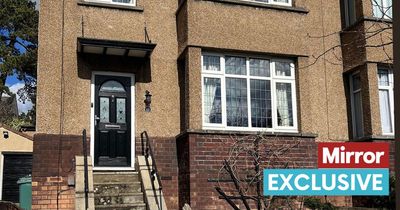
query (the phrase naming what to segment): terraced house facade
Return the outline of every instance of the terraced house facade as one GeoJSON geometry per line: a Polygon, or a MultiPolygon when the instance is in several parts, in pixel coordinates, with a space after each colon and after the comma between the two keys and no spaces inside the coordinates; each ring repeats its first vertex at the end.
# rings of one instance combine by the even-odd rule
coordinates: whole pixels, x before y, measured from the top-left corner
{"type": "MultiPolygon", "coordinates": [[[[147,199],[135,200],[131,196],[141,196],[142,190],[124,193],[132,198],[115,198],[115,192],[96,193],[109,178],[111,185],[120,178],[137,176],[143,190],[143,175],[138,176],[140,161],[137,157],[143,155],[145,135],[144,130],[148,134],[162,187],[164,202],[169,209],[181,209],[186,202],[193,209],[230,209],[214,188],[223,159],[228,158],[233,136],[249,136],[261,134],[274,145],[295,145],[287,155],[300,168],[316,168],[316,141],[393,141],[393,80],[391,38],[391,0],[343,0],[339,1],[303,0],[78,0],[59,1],[42,0],[40,10],[39,34],[37,121],[37,133],[34,139],[33,170],[33,209],[76,209],[82,197],[78,169],[83,163],[76,156],[82,155],[82,130],[87,130],[89,162],[90,197],[98,208],[144,208],[149,205],[147,199]]],[[[351,198],[343,198],[337,205],[352,206],[351,198]]]]}

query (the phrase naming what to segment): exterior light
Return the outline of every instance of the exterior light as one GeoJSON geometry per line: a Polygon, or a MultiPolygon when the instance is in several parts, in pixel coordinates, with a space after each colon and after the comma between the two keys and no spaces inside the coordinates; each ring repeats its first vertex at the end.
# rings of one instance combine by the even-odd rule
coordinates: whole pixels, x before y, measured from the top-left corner
{"type": "Polygon", "coordinates": [[[9,134],[8,131],[3,131],[3,136],[6,140],[7,139],[9,138],[9,134]]]}
{"type": "Polygon", "coordinates": [[[145,112],[150,112],[151,110],[150,103],[151,105],[151,98],[152,96],[148,90],[146,90],[145,95],[145,101],[144,99],[145,107],[145,112]]]}

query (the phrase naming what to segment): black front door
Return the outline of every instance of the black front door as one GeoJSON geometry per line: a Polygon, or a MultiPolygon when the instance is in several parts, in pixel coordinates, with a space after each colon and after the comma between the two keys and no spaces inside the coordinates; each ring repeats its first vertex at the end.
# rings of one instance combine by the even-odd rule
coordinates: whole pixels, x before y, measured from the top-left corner
{"type": "Polygon", "coordinates": [[[111,167],[126,167],[131,165],[131,121],[130,123],[131,115],[131,90],[130,92],[131,83],[129,77],[109,76],[96,75],[95,78],[95,146],[95,166],[111,167]]]}

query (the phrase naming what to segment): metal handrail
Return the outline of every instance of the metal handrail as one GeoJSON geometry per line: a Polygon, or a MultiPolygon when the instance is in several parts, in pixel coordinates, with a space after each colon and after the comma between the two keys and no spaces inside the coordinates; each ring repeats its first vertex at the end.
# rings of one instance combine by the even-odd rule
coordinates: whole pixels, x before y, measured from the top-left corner
{"type": "Polygon", "coordinates": [[[82,133],[83,152],[84,160],[84,184],[85,202],[85,210],[88,209],[88,196],[89,192],[88,175],[88,169],[87,152],[87,144],[86,129],[84,129],[82,133]]]}
{"type": "Polygon", "coordinates": [[[157,178],[159,189],[159,202],[156,198],[156,202],[160,210],[162,210],[162,185],[160,177],[158,174],[158,171],[154,157],[154,154],[151,146],[150,143],[148,135],[146,131],[143,131],[141,134],[142,148],[142,155],[144,155],[146,160],[146,163],[149,167],[148,157],[150,156],[152,160],[152,167],[150,173],[150,174],[152,181],[152,186],[154,191],[156,190],[155,187],[154,182],[156,178],[157,178]],[[144,145],[144,141],[146,141],[146,145],[144,145]]]}

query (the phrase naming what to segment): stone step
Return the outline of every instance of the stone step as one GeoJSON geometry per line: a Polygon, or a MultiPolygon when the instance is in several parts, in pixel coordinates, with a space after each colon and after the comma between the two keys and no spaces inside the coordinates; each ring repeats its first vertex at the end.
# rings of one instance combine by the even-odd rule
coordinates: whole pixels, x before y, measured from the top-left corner
{"type": "Polygon", "coordinates": [[[109,205],[96,205],[95,209],[110,210],[146,210],[146,205],[143,203],[138,203],[136,204],[127,204],[109,205]]]}
{"type": "Polygon", "coordinates": [[[104,194],[133,193],[138,193],[142,192],[141,185],[141,183],[139,182],[131,182],[127,183],[119,182],[111,182],[107,183],[94,183],[94,191],[95,195],[97,194],[101,195],[104,194]]]}
{"type": "Polygon", "coordinates": [[[123,204],[142,203],[144,202],[143,193],[104,193],[100,194],[95,194],[95,205],[106,205],[123,204]]]}
{"type": "Polygon", "coordinates": [[[138,172],[132,172],[128,171],[130,172],[94,172],[93,177],[93,183],[101,183],[120,182],[125,182],[123,183],[130,182],[136,182],[140,181],[139,178],[138,172]]]}

